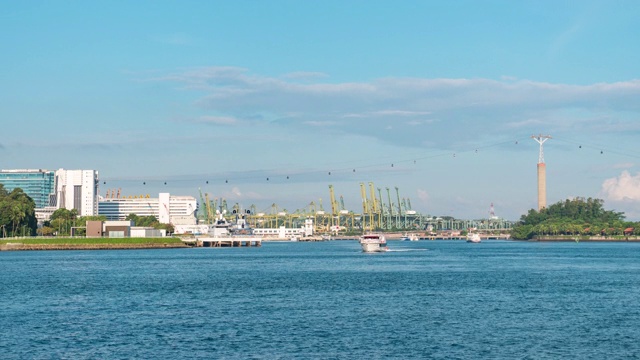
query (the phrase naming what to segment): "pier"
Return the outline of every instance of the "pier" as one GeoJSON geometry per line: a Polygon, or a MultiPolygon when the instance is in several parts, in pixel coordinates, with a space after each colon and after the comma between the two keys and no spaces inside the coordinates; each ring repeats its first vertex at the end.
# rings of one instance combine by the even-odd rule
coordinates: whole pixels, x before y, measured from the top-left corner
{"type": "Polygon", "coordinates": [[[196,247],[260,247],[262,244],[262,238],[252,237],[218,237],[214,238],[198,238],[196,242],[196,247]]]}

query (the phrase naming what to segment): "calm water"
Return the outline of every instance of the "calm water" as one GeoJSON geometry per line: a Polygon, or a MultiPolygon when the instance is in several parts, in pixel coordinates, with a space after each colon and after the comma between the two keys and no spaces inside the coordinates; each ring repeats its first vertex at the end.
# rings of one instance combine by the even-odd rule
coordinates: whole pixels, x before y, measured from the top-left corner
{"type": "Polygon", "coordinates": [[[572,358],[591,359],[640,358],[640,244],[484,242],[480,244],[450,241],[390,242],[391,252],[383,254],[362,254],[356,241],[335,241],[322,243],[269,243],[260,248],[102,251],[0,252],[0,357],[4,359],[191,358],[274,359],[458,358],[549,359],[572,358]]]}

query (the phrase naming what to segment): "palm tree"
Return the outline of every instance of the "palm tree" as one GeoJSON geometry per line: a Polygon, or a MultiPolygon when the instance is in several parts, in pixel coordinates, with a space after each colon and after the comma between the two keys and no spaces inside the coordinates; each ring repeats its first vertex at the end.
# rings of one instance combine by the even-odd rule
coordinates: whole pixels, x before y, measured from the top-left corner
{"type": "Polygon", "coordinates": [[[16,203],[12,204],[11,208],[10,209],[9,217],[12,223],[12,233],[15,237],[15,233],[19,226],[19,225],[26,216],[26,212],[23,208],[22,204],[16,202],[16,203]]]}

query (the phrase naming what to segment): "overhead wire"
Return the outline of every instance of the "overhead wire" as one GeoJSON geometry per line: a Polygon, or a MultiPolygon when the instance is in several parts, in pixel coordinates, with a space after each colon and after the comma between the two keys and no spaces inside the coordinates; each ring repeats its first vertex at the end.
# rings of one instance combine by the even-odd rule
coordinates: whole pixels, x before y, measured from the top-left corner
{"type": "MultiPolygon", "coordinates": [[[[242,171],[216,174],[196,174],[192,176],[148,178],[144,177],[128,178],[119,178],[115,177],[105,178],[103,183],[110,182],[142,182],[142,185],[157,183],[166,185],[169,180],[173,183],[198,182],[206,184],[225,183],[223,184],[246,182],[244,181],[264,179],[268,182],[274,182],[275,180],[290,181],[302,176],[309,176],[318,175],[335,176],[350,173],[360,174],[364,171],[390,171],[390,169],[399,170],[403,169],[401,165],[411,164],[416,165],[422,164],[426,160],[448,157],[454,157],[469,153],[478,154],[488,149],[510,145],[518,145],[529,137],[513,139],[479,146],[470,145],[450,150],[440,150],[436,152],[418,152],[413,156],[408,156],[400,158],[390,158],[390,160],[367,163],[363,163],[359,160],[332,163],[334,166],[329,165],[315,168],[278,168],[242,171]]],[[[585,148],[596,150],[603,154],[614,154],[636,158],[640,158],[640,153],[607,147],[587,141],[583,142],[561,137],[553,137],[554,141],[574,145],[581,149],[585,148]]]]}

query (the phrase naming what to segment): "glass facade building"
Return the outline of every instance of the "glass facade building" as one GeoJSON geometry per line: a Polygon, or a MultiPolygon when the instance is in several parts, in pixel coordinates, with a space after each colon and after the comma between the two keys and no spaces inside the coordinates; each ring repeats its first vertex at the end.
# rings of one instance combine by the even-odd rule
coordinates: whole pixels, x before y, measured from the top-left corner
{"type": "Polygon", "coordinates": [[[55,196],[55,171],[51,171],[38,169],[37,170],[27,169],[21,169],[17,170],[0,170],[0,184],[2,184],[7,192],[11,192],[16,188],[21,188],[27,195],[33,199],[37,208],[43,208],[52,205],[49,200],[55,196]]]}

